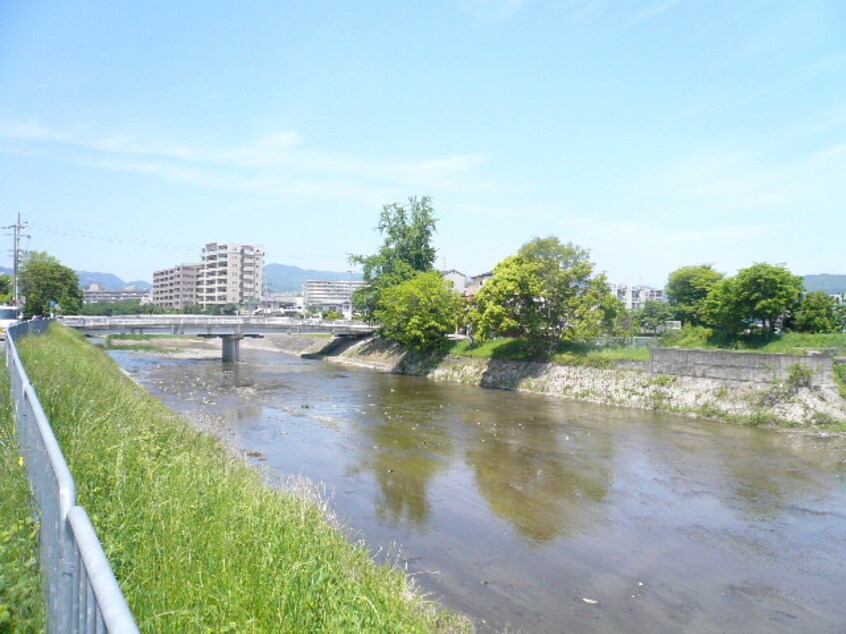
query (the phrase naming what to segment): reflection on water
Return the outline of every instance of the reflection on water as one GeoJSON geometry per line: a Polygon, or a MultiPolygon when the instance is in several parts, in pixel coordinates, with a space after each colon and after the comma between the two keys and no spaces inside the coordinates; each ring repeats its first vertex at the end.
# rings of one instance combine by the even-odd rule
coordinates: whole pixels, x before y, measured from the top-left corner
{"type": "Polygon", "coordinates": [[[224,426],[224,436],[246,451],[257,453],[271,473],[304,475],[329,485],[337,514],[377,552],[399,544],[402,562],[425,590],[479,620],[481,631],[596,632],[846,631],[846,609],[840,604],[846,579],[846,463],[843,438],[772,432],[696,421],[672,416],[430,382],[426,380],[343,369],[329,364],[246,350],[244,363],[162,360],[119,351],[114,356],[155,394],[183,414],[214,414],[224,426]]]}

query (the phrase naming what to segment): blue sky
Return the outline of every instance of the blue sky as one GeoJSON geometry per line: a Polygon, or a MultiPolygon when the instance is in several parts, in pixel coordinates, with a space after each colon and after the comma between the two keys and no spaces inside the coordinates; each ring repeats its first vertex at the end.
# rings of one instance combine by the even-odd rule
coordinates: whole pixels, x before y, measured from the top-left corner
{"type": "MultiPolygon", "coordinates": [[[[347,253],[372,253],[382,240],[374,230],[382,204],[430,194],[436,209],[438,265],[475,275],[488,270],[534,236],[555,235],[589,249],[596,266],[614,282],[663,286],[668,273],[681,266],[709,262],[728,274],[757,262],[784,263],[796,274],[846,273],[846,4],[842,0],[797,2],[742,0],[487,0],[214,2],[209,0],[58,2],[0,0],[0,223],[11,226],[19,212],[28,223],[26,247],[51,253],[70,267],[151,281],[153,270],[198,260],[203,243],[220,240],[264,244],[268,261],[345,272],[347,253]]],[[[11,265],[11,234],[0,254],[0,265],[11,265]]]]}

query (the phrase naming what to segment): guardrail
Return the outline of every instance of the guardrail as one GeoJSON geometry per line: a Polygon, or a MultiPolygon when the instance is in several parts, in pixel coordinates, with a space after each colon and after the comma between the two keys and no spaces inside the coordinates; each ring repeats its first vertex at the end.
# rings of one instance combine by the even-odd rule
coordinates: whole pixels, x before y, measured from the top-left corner
{"type": "Polygon", "coordinates": [[[32,485],[40,522],[41,562],[47,593],[48,631],[52,633],[138,633],[139,629],[121,591],[86,511],[76,504],[76,486],[52,429],[26,373],[17,351],[16,343],[22,336],[44,334],[49,324],[49,320],[22,322],[8,329],[7,358],[19,440],[29,479],[32,485]]]}

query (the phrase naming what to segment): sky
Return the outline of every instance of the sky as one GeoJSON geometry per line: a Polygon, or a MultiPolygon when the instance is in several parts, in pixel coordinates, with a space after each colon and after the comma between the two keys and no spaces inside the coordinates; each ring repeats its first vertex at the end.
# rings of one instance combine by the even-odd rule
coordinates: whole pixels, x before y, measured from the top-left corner
{"type": "MultiPolygon", "coordinates": [[[[0,0],[0,226],[27,223],[22,247],[49,253],[71,268],[151,282],[153,270],[199,260],[203,244],[221,240],[264,245],[267,261],[319,270],[348,271],[348,254],[373,254],[383,240],[375,229],[383,205],[429,195],[436,211],[438,267],[474,275],[488,271],[530,239],[552,235],[590,250],[591,260],[613,283],[662,287],[671,270],[705,262],[730,275],[759,261],[785,265],[795,274],[846,273],[846,3],[841,0],[511,0],[297,1],[115,0],[63,2],[0,0]]],[[[0,266],[12,266],[13,234],[8,228],[0,238],[0,266]]]]}

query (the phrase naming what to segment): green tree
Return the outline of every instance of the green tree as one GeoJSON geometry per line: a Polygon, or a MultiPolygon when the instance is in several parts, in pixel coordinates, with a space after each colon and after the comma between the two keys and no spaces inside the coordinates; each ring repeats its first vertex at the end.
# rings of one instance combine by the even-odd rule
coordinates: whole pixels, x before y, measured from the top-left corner
{"type": "Polygon", "coordinates": [[[844,308],[838,305],[834,297],[823,291],[816,291],[805,294],[795,314],[793,322],[793,329],[803,332],[816,333],[828,333],[841,332],[844,327],[844,308]]]}
{"type": "Polygon", "coordinates": [[[13,283],[12,277],[8,275],[0,275],[0,303],[6,304],[10,303],[12,299],[13,283]]]}
{"type": "Polygon", "coordinates": [[[78,277],[73,270],[61,264],[57,259],[42,252],[31,252],[22,268],[19,281],[21,294],[25,299],[24,314],[27,318],[37,315],[46,315],[51,313],[51,301],[61,306],[62,314],[69,315],[79,313],[83,304],[83,293],[79,286],[78,277]]]}
{"type": "Polygon", "coordinates": [[[655,333],[663,329],[665,322],[673,319],[674,313],[673,309],[665,302],[654,300],[647,300],[642,307],[636,311],[636,318],[640,326],[643,331],[655,333]]]}
{"type": "Polygon", "coordinates": [[[628,310],[622,301],[612,296],[612,300],[606,306],[606,313],[603,331],[611,336],[620,337],[628,337],[637,335],[640,331],[640,323],[638,317],[637,311],[628,310]]]}
{"type": "Polygon", "coordinates": [[[353,303],[369,320],[379,304],[381,294],[385,289],[411,279],[418,273],[432,270],[437,252],[430,242],[436,229],[436,221],[429,196],[419,198],[411,197],[406,205],[395,203],[383,207],[377,229],[384,237],[383,243],[378,252],[372,255],[349,255],[348,262],[361,267],[365,286],[353,295],[353,303]]]}
{"type": "Polygon", "coordinates": [[[680,268],[672,272],[669,276],[666,289],[667,303],[672,309],[675,318],[691,325],[702,325],[704,321],[705,302],[710,292],[723,278],[723,274],[715,271],[711,265],[694,265],[680,268]]]}
{"type": "Polygon", "coordinates": [[[493,278],[481,288],[476,299],[476,309],[471,316],[471,322],[479,338],[483,340],[492,336],[512,336],[527,340],[531,353],[537,358],[545,358],[551,355],[562,340],[599,335],[605,321],[606,313],[612,310],[617,299],[612,296],[604,275],[594,275],[594,264],[588,259],[589,251],[570,243],[562,244],[557,237],[551,236],[546,238],[536,238],[522,246],[516,255],[507,257],[495,267],[493,278]]]}
{"type": "Polygon", "coordinates": [[[418,273],[414,278],[393,286],[383,289],[378,307],[374,315],[380,325],[380,332],[385,336],[417,350],[423,351],[437,349],[445,343],[447,334],[454,333],[457,327],[462,306],[462,300],[452,288],[451,284],[436,270],[422,273],[418,273]]]}
{"type": "Polygon", "coordinates": [[[735,277],[723,280],[711,290],[705,305],[706,324],[727,335],[734,337],[744,332],[759,331],[769,336],[775,334],[779,322],[785,320],[798,307],[803,289],[802,278],[794,275],[783,266],[764,263],[757,263],[750,267],[740,270],[735,277]]]}

